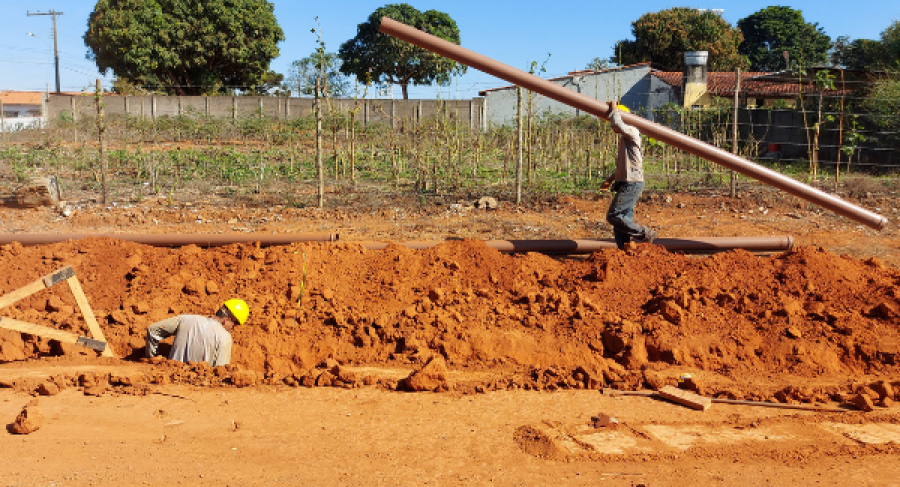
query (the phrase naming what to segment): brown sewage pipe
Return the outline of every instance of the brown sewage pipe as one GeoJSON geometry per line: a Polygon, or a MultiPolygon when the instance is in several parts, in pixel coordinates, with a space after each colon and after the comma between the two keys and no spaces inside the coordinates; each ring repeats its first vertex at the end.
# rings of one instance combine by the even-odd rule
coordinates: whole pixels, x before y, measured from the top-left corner
{"type": "Polygon", "coordinates": [[[287,245],[299,242],[333,242],[338,240],[338,234],[287,234],[234,233],[230,234],[6,234],[0,235],[0,246],[16,242],[26,246],[48,244],[88,238],[105,238],[118,239],[141,244],[163,247],[179,247],[189,245],[204,247],[222,246],[230,244],[260,242],[260,245],[287,245]]]}
{"type": "MultiPolygon", "coordinates": [[[[159,234],[0,234],[0,246],[17,242],[26,246],[49,244],[94,237],[117,239],[147,245],[163,247],[179,247],[189,245],[204,247],[222,246],[232,244],[259,242],[260,246],[275,246],[306,242],[338,242],[340,237],[336,234],[179,234],[173,235],[159,234]]],[[[707,253],[739,249],[755,252],[771,252],[786,251],[793,248],[793,238],[789,235],[768,237],[713,237],[691,238],[659,238],[653,242],[673,252],[698,253],[707,253]]],[[[565,239],[559,240],[497,240],[485,241],[486,245],[499,251],[508,253],[527,252],[582,254],[617,248],[613,239],[565,239]]],[[[416,241],[395,243],[414,250],[427,249],[448,241],[416,241]]],[[[392,244],[387,242],[343,242],[360,245],[369,250],[380,250],[392,244]]]]}
{"type": "MultiPolygon", "coordinates": [[[[692,238],[659,238],[654,241],[654,245],[659,245],[672,252],[697,253],[709,253],[740,249],[752,252],[778,252],[792,250],[794,239],[790,236],[774,236],[772,237],[714,237],[692,238]]],[[[495,240],[485,241],[486,245],[501,252],[512,253],[530,252],[572,254],[582,254],[617,248],[614,239],[574,239],[572,240],[495,240]]],[[[424,250],[450,241],[413,241],[395,243],[414,250],[424,250]]],[[[360,244],[368,250],[380,250],[392,244],[385,242],[347,242],[360,244]]]]}
{"type": "MultiPolygon", "coordinates": [[[[799,182],[786,176],[758,165],[738,156],[635,115],[622,112],[622,117],[625,122],[637,128],[640,132],[673,146],[730,169],[828,209],[880,231],[889,220],[882,216],[799,182]]],[[[379,27],[380,31],[538,93],[565,104],[607,120],[608,104],[568,89],[411,27],[384,16],[379,27]]]]}

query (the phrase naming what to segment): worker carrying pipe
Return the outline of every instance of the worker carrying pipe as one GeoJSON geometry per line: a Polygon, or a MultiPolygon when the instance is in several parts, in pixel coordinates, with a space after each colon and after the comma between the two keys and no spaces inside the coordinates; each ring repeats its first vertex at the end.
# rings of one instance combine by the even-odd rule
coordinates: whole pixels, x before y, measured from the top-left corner
{"type": "MultiPolygon", "coordinates": [[[[880,231],[888,223],[886,218],[804,184],[716,147],[632,114],[621,114],[623,122],[636,128],[643,134],[712,162],[716,163],[833,211],[880,231]]],[[[382,17],[379,31],[390,35],[505,80],[512,83],[583,111],[608,120],[610,110],[608,104],[494,60],[386,17],[382,17]]]]}
{"type": "Polygon", "coordinates": [[[147,330],[145,355],[148,359],[158,355],[159,342],[175,334],[175,338],[167,359],[188,363],[204,361],[214,367],[228,365],[230,361],[233,341],[230,333],[235,327],[244,325],[249,317],[249,308],[246,302],[239,299],[226,300],[213,317],[194,315],[179,315],[150,325],[147,330]]]}
{"type": "Polygon", "coordinates": [[[619,135],[619,140],[614,173],[601,185],[600,190],[611,189],[615,194],[611,202],[606,216],[608,222],[613,228],[615,243],[620,250],[624,250],[626,244],[632,241],[651,243],[656,239],[656,230],[636,224],[633,219],[635,206],[641,195],[644,188],[643,164],[641,134],[637,129],[626,124],[622,120],[620,113],[630,111],[627,107],[611,102],[609,104],[610,111],[608,117],[613,131],[619,135]]]}

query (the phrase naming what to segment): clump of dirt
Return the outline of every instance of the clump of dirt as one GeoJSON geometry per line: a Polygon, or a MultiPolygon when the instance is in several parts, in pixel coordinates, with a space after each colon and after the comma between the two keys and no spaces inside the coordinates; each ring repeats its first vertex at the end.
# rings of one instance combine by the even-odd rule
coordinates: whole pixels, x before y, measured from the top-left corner
{"type": "Polygon", "coordinates": [[[29,404],[25,406],[15,420],[9,427],[9,432],[16,434],[30,434],[41,428],[43,424],[43,415],[38,406],[37,400],[32,400],[29,404]]]}
{"type": "MultiPolygon", "coordinates": [[[[584,260],[559,260],[540,254],[506,255],[476,241],[452,241],[421,252],[396,245],[372,252],[352,243],[316,243],[264,248],[248,244],[205,249],[193,246],[175,249],[151,247],[113,239],[92,238],[42,246],[7,245],[0,248],[0,289],[5,294],[65,265],[72,265],[114,351],[134,361],[142,358],[145,329],[154,322],[179,313],[212,314],[224,300],[240,296],[251,305],[250,324],[235,330],[233,362],[241,368],[259,373],[259,381],[314,385],[319,382],[356,383],[319,376],[325,371],[334,376],[334,366],[389,365],[419,368],[439,354],[450,370],[490,373],[477,390],[516,388],[540,389],[661,386],[675,381],[679,371],[692,370],[716,375],[703,392],[744,399],[823,400],[861,388],[858,378],[890,380],[900,374],[900,272],[873,259],[862,261],[806,246],[774,257],[759,257],[740,250],[697,259],[650,245],[600,252],[584,260]],[[316,369],[328,359],[334,364],[316,369]]],[[[1,315],[90,336],[68,287],[56,286],[4,308],[1,315]]],[[[37,357],[90,355],[96,352],[33,336],[0,329],[0,361],[11,361],[37,357]]],[[[221,385],[225,376],[192,363],[191,374],[169,374],[169,381],[221,385]]]]}

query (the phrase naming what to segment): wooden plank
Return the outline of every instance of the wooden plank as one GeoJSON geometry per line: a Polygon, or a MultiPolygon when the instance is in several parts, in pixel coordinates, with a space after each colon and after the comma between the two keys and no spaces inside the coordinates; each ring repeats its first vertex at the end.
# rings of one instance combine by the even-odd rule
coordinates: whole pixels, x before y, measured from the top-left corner
{"type": "Polygon", "coordinates": [[[31,323],[4,317],[0,317],[0,328],[5,328],[14,331],[38,336],[66,343],[72,343],[99,351],[104,351],[107,347],[106,342],[94,340],[61,330],[56,329],[31,323]]]}
{"type": "MultiPolygon", "coordinates": [[[[78,279],[74,275],[66,280],[74,296],[83,316],[94,339],[108,343],[99,325],[89,304],[78,279]]],[[[117,357],[112,350],[111,346],[107,346],[103,352],[103,356],[112,357],[117,357]]]]}
{"type": "Polygon", "coordinates": [[[701,396],[685,390],[672,386],[666,386],[658,391],[658,394],[665,399],[678,403],[693,409],[704,411],[708,409],[712,404],[711,398],[701,396]]]}
{"type": "Polygon", "coordinates": [[[74,275],[74,271],[71,266],[67,266],[43,277],[31,283],[0,297],[0,309],[8,306],[37,292],[50,287],[57,283],[74,275]]]}
{"type": "Polygon", "coordinates": [[[4,308],[12,304],[33,294],[46,288],[43,280],[38,280],[0,297],[0,309],[4,308]]]}
{"type": "Polygon", "coordinates": [[[61,330],[4,317],[0,317],[0,328],[3,328],[23,333],[44,337],[66,343],[78,343],[79,335],[61,330]]]}

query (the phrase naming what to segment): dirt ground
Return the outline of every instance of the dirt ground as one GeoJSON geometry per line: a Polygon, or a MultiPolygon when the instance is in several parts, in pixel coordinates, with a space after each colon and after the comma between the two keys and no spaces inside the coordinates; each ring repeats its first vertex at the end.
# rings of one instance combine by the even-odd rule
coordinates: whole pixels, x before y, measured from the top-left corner
{"type": "MultiPolygon", "coordinates": [[[[37,336],[0,329],[0,418],[6,418],[8,432],[0,442],[0,485],[327,485],[516,484],[617,485],[750,484],[894,485],[899,477],[900,393],[900,239],[893,221],[880,233],[772,190],[754,190],[734,199],[718,194],[648,194],[638,206],[636,218],[668,237],[791,235],[796,245],[792,251],[764,256],[738,250],[707,256],[675,254],[652,244],[582,256],[508,255],[486,247],[481,240],[607,238],[612,235],[603,218],[608,201],[567,197],[518,207],[504,201],[496,211],[473,208],[470,201],[382,201],[360,209],[310,209],[268,203],[262,198],[238,204],[220,197],[157,198],[105,207],[78,199],[56,209],[0,209],[1,233],[334,233],[340,241],[269,247],[241,244],[210,248],[160,248],[104,237],[33,246],[0,245],[0,294],[9,293],[65,266],[72,266],[117,359],[99,357],[95,351],[37,336]],[[184,313],[208,314],[233,295],[249,301],[251,323],[235,331],[234,364],[221,368],[141,359],[145,327],[161,318],[184,313]],[[651,397],[611,395],[610,390],[649,390],[679,384],[710,398],[772,402],[804,410],[715,403],[703,412],[651,397]],[[397,245],[371,252],[354,242],[448,240],[435,248],[416,251],[397,245]],[[28,403],[28,419],[41,427],[28,435],[12,433],[28,422],[16,419],[28,403]],[[617,425],[598,428],[594,420],[604,414],[617,418],[617,425]]],[[[63,283],[20,300],[0,311],[2,317],[91,336],[73,295],[63,283]]],[[[898,195],[885,193],[853,200],[894,220],[900,210],[898,195]]]]}

